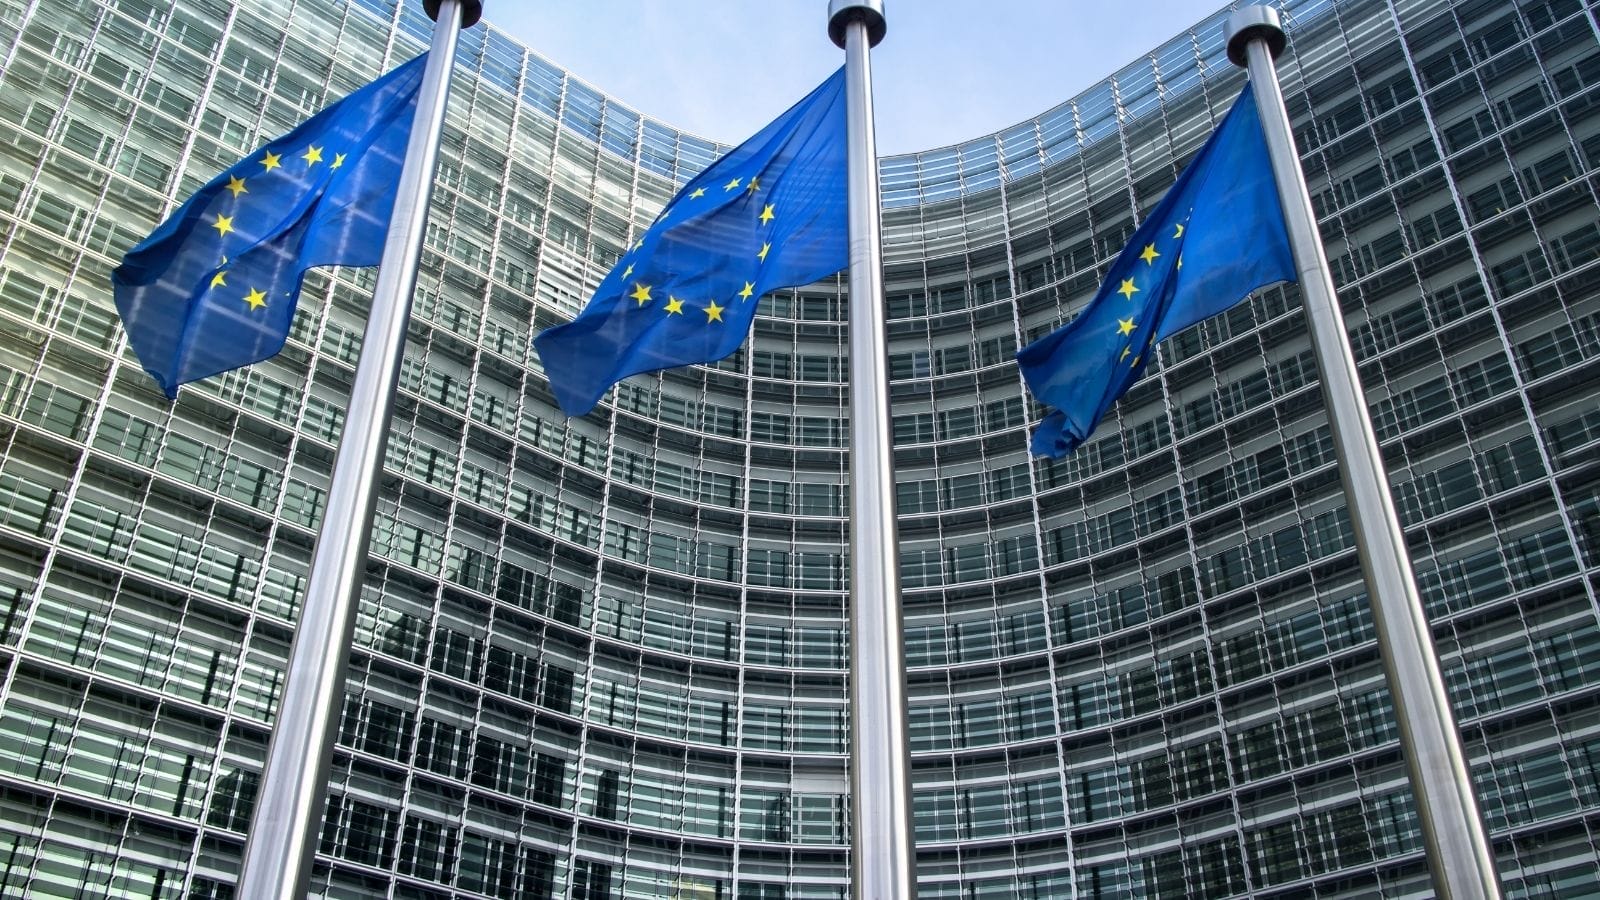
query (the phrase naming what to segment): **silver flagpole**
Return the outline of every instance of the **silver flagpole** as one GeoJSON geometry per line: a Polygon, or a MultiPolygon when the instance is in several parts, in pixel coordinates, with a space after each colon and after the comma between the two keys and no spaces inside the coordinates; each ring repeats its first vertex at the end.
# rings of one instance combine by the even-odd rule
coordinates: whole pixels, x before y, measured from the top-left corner
{"type": "Polygon", "coordinates": [[[887,369],[887,348],[882,275],[879,193],[869,52],[887,32],[882,0],[830,0],[828,29],[831,39],[845,50],[848,112],[850,460],[851,500],[850,543],[851,598],[850,740],[851,748],[851,863],[853,896],[859,900],[911,900],[916,892],[904,654],[887,369]]]}
{"type": "Polygon", "coordinates": [[[1444,900],[1501,897],[1493,853],[1475,796],[1468,767],[1423,606],[1413,578],[1404,535],[1397,516],[1319,234],[1275,69],[1274,58],[1287,43],[1276,9],[1259,5],[1239,8],[1227,22],[1228,54],[1235,64],[1248,66],[1293,253],[1359,556],[1373,613],[1379,648],[1398,721],[1401,746],[1416,804],[1432,879],[1437,895],[1444,900]]]}
{"type": "Polygon", "coordinates": [[[331,487],[286,672],[284,686],[252,818],[239,880],[239,896],[245,900],[295,900],[306,896],[323,819],[330,769],[383,457],[419,261],[458,32],[479,20],[480,0],[425,0],[424,5],[436,23],[375,287],[373,302],[334,467],[331,487]]]}

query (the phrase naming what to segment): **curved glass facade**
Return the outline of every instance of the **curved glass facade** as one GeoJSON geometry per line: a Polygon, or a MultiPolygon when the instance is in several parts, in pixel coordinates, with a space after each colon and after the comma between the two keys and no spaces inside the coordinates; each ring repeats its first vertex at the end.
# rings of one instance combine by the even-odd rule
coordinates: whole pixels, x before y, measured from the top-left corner
{"type": "MultiPolygon", "coordinates": [[[[847,892],[845,278],[769,296],[746,349],[720,364],[631,379],[591,416],[566,421],[556,410],[528,338],[569,316],[676,188],[721,149],[621,106],[487,26],[463,38],[342,722],[314,892],[325,897],[842,898],[847,892]]],[[[1243,84],[1223,53],[1220,12],[1069,102],[995,136],[880,162],[921,897],[1426,896],[1428,881],[1296,292],[1278,287],[1174,338],[1092,441],[1065,461],[1031,462],[1025,444],[1035,419],[1011,355],[1087,303],[1109,262],[1243,84]]],[[[371,271],[313,272],[288,349],[274,360],[195,385],[169,406],[125,349],[106,282],[114,261],[194,188],[246,152],[424,45],[431,23],[408,1],[0,0],[0,886],[0,895],[230,898],[366,315],[371,271]]],[[[1600,30],[1579,0],[1301,0],[1284,4],[1291,46],[1279,64],[1330,258],[1510,897],[1578,897],[1600,880],[1600,410],[1600,30]]]]}

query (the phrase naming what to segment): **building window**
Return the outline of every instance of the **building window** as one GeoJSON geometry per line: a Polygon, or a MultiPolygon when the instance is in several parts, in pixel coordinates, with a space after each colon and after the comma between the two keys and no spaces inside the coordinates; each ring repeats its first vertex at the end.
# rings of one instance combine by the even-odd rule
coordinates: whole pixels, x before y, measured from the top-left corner
{"type": "Polygon", "coordinates": [[[395,811],[358,800],[348,795],[329,796],[327,814],[322,834],[320,852],[378,868],[389,868],[394,853],[398,815],[395,811]]]}
{"type": "Polygon", "coordinates": [[[440,883],[449,883],[453,875],[452,869],[457,855],[458,838],[454,827],[414,816],[408,816],[402,834],[402,844],[405,849],[399,856],[398,865],[401,873],[440,883]]]}
{"type": "Polygon", "coordinates": [[[469,755],[469,732],[432,718],[423,717],[419,728],[416,764],[422,768],[452,778],[465,780],[467,774],[469,755]]]}

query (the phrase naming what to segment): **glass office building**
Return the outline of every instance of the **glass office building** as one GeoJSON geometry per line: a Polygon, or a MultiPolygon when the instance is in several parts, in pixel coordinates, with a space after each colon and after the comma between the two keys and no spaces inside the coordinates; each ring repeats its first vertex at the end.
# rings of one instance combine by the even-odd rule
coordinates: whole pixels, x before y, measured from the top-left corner
{"type": "MultiPolygon", "coordinates": [[[[465,32],[359,622],[314,890],[325,897],[842,898],[847,891],[845,278],[769,296],[746,349],[721,364],[631,379],[592,415],[567,421],[555,409],[529,336],[568,317],[679,185],[720,150],[609,99],[487,25],[465,32]]],[[[1225,58],[1220,12],[1038,118],[959,145],[880,161],[921,897],[1425,897],[1428,880],[1296,292],[1278,287],[1174,338],[1089,444],[1061,462],[1029,460],[1032,408],[1011,359],[1016,347],[1070,318],[1244,82],[1225,58]]],[[[288,349],[274,360],[188,387],[169,405],[127,351],[111,305],[107,272],[183,196],[262,142],[422,47],[431,24],[411,0],[0,0],[0,896],[231,898],[374,280],[369,270],[312,273],[288,349]]],[[[1291,43],[1280,67],[1344,309],[1510,897],[1592,896],[1600,867],[1600,28],[1581,0],[1285,0],[1291,43]]]]}

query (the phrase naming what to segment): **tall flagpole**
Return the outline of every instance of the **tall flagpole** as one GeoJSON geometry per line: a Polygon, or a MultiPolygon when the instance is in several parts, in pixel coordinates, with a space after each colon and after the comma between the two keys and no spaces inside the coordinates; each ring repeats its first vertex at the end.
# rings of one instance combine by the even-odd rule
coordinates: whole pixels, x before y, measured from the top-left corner
{"type": "Polygon", "coordinates": [[[830,0],[828,34],[846,52],[846,92],[848,105],[850,464],[851,498],[850,543],[851,667],[850,671],[851,841],[852,892],[856,900],[911,900],[916,894],[904,653],[887,368],[887,348],[881,254],[880,206],[869,53],[887,32],[882,0],[830,0]]]}
{"type": "Polygon", "coordinates": [[[288,662],[284,686],[252,817],[239,880],[241,900],[297,900],[307,895],[313,859],[322,827],[329,774],[383,458],[418,267],[458,32],[478,22],[481,0],[423,0],[436,23],[382,257],[340,444],[337,450],[327,507],[312,561],[304,602],[288,662]]]}
{"type": "Polygon", "coordinates": [[[1312,345],[1316,356],[1358,552],[1376,628],[1378,645],[1398,721],[1401,745],[1416,804],[1434,888],[1441,900],[1501,897],[1494,860],[1421,599],[1414,582],[1403,532],[1398,519],[1319,235],[1273,61],[1287,44],[1276,9],[1260,5],[1238,8],[1227,22],[1228,54],[1235,64],[1246,66],[1258,100],[1261,121],[1301,287],[1312,345]]]}

